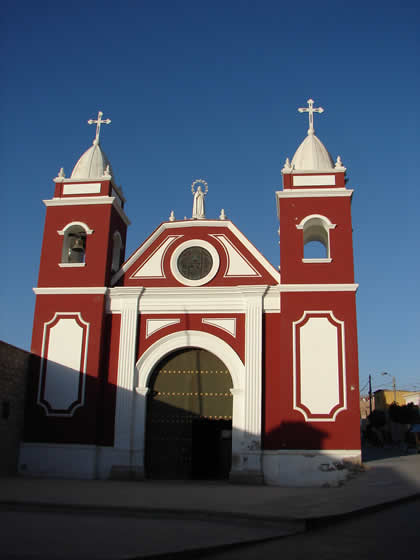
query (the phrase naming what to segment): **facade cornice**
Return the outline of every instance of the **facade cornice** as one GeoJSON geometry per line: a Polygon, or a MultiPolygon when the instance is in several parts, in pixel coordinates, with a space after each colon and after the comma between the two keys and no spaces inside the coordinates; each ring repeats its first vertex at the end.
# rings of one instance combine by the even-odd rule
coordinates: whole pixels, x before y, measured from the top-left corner
{"type": "Polygon", "coordinates": [[[108,312],[120,312],[121,300],[125,295],[125,290],[131,290],[131,294],[139,293],[140,297],[138,301],[139,312],[160,314],[177,313],[241,313],[245,311],[249,294],[260,295],[263,299],[263,311],[272,312],[280,312],[280,301],[278,285],[274,287],[262,286],[251,287],[246,286],[242,287],[215,287],[211,288],[197,287],[155,288],[132,288],[118,287],[109,289],[108,312]]]}
{"type": "Polygon", "coordinates": [[[95,205],[112,204],[119,214],[121,218],[125,223],[126,225],[130,225],[131,223],[129,219],[126,215],[124,211],[118,203],[116,197],[103,196],[77,197],[69,197],[63,198],[57,198],[42,200],[46,207],[55,206],[66,206],[89,205],[95,205]]]}
{"type": "Polygon", "coordinates": [[[319,188],[313,189],[299,188],[294,189],[288,189],[280,191],[276,191],[277,198],[314,198],[339,197],[350,197],[353,195],[354,189],[338,188],[319,188]]]}
{"type": "Polygon", "coordinates": [[[36,295],[88,295],[92,294],[99,295],[105,295],[109,289],[106,287],[34,287],[33,290],[36,295]]]}
{"type": "Polygon", "coordinates": [[[283,284],[278,286],[279,292],[356,292],[360,284],[354,283],[344,283],[342,284],[283,284]]]}

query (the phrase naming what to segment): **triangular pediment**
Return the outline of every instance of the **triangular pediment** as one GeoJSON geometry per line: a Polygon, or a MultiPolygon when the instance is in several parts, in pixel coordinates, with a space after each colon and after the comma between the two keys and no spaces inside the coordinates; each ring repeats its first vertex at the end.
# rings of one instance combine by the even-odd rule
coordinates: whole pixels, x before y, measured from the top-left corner
{"type": "Polygon", "coordinates": [[[236,227],[233,223],[227,220],[188,220],[180,222],[166,222],[160,225],[146,241],[136,250],[115,275],[112,281],[113,285],[139,285],[147,287],[172,286],[213,286],[256,285],[275,285],[279,283],[279,273],[236,227]]]}

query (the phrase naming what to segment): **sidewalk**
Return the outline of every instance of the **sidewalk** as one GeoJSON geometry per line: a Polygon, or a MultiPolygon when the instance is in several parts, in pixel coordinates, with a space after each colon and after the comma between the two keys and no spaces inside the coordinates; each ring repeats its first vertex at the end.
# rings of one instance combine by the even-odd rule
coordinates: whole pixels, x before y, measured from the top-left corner
{"type": "MultiPolygon", "coordinates": [[[[219,527],[222,534],[219,541],[209,529],[197,533],[198,546],[204,548],[297,533],[312,525],[328,522],[333,518],[338,518],[385,506],[393,503],[420,496],[420,454],[371,461],[365,464],[365,471],[358,474],[342,486],[333,488],[285,488],[281,487],[236,485],[217,481],[147,481],[141,482],[69,480],[22,478],[0,478],[0,509],[4,511],[23,510],[29,511],[91,513],[107,512],[109,516],[128,517],[139,516],[145,524],[149,519],[161,520],[165,527],[183,520],[185,524],[213,524],[213,528],[219,527]]],[[[147,530],[142,553],[158,553],[182,550],[182,539],[179,534],[173,542],[152,535],[153,531],[147,530]]],[[[189,548],[194,544],[189,537],[189,548]]]]}

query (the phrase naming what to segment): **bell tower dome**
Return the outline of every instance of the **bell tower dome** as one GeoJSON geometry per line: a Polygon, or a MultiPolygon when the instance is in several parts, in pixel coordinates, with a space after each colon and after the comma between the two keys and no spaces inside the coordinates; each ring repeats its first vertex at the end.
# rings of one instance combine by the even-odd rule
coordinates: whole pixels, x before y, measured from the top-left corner
{"type": "Polygon", "coordinates": [[[44,200],[47,210],[39,276],[39,286],[108,286],[112,275],[124,261],[123,249],[126,238],[126,232],[129,221],[124,211],[125,200],[121,188],[116,185],[110,162],[100,146],[99,138],[101,124],[110,124],[110,119],[101,120],[103,113],[99,111],[97,119],[88,121],[89,124],[97,124],[96,135],[92,146],[81,155],[72,172],[70,178],[66,178],[62,168],[55,180],[55,190],[53,199],[44,200]]]}
{"type": "Polygon", "coordinates": [[[325,145],[316,137],[313,122],[313,113],[323,113],[324,108],[314,108],[312,99],[308,99],[308,108],[300,108],[299,112],[309,112],[309,128],[306,137],[296,151],[291,162],[287,159],[282,170],[283,180],[283,190],[276,193],[278,214],[280,222],[280,253],[282,281],[288,283],[350,283],[354,282],[351,213],[351,198],[354,190],[346,189],[345,169],[338,155],[335,164],[325,145]]]}

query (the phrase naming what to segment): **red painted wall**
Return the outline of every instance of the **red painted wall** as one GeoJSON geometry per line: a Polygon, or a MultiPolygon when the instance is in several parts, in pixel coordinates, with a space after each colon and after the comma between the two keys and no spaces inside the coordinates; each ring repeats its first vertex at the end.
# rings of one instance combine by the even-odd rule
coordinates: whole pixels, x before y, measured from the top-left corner
{"type": "Polygon", "coordinates": [[[54,206],[47,207],[38,283],[38,287],[56,286],[102,286],[109,285],[111,271],[112,245],[111,241],[113,232],[119,230],[125,247],[126,233],[126,225],[111,204],[102,205],[54,206]],[[64,236],[58,234],[65,226],[74,221],[83,222],[93,230],[92,234],[87,236],[86,243],[86,267],[70,267],[60,268],[58,264],[62,262],[62,249],[64,236]]]}
{"type": "Polygon", "coordinates": [[[281,297],[282,315],[265,314],[265,330],[266,334],[264,361],[265,376],[264,399],[265,399],[263,444],[265,449],[360,449],[358,366],[355,302],[355,294],[350,292],[342,293],[337,292],[321,293],[283,293],[281,297]],[[336,318],[344,322],[345,334],[347,393],[347,410],[339,412],[334,422],[307,422],[301,412],[293,410],[293,335],[292,324],[302,317],[304,310],[331,310],[336,318]]]}
{"type": "Polygon", "coordinates": [[[280,256],[282,283],[354,283],[354,278],[351,209],[351,197],[315,197],[313,198],[288,198],[280,199],[280,256]],[[332,259],[332,263],[302,263],[304,253],[303,230],[295,228],[304,218],[313,214],[319,214],[329,219],[337,227],[330,230],[330,255],[332,259]]]}
{"type": "Polygon", "coordinates": [[[98,409],[101,398],[102,390],[101,386],[106,375],[106,369],[103,361],[105,332],[104,313],[105,299],[103,295],[45,295],[37,297],[31,350],[34,355],[41,357],[44,328],[44,324],[52,319],[56,312],[80,312],[83,320],[89,323],[89,341],[86,370],[85,405],[76,409],[72,417],[47,416],[43,408],[36,404],[39,379],[39,371],[34,372],[29,384],[24,438],[26,441],[76,443],[92,444],[97,441],[98,431],[98,409]]]}

